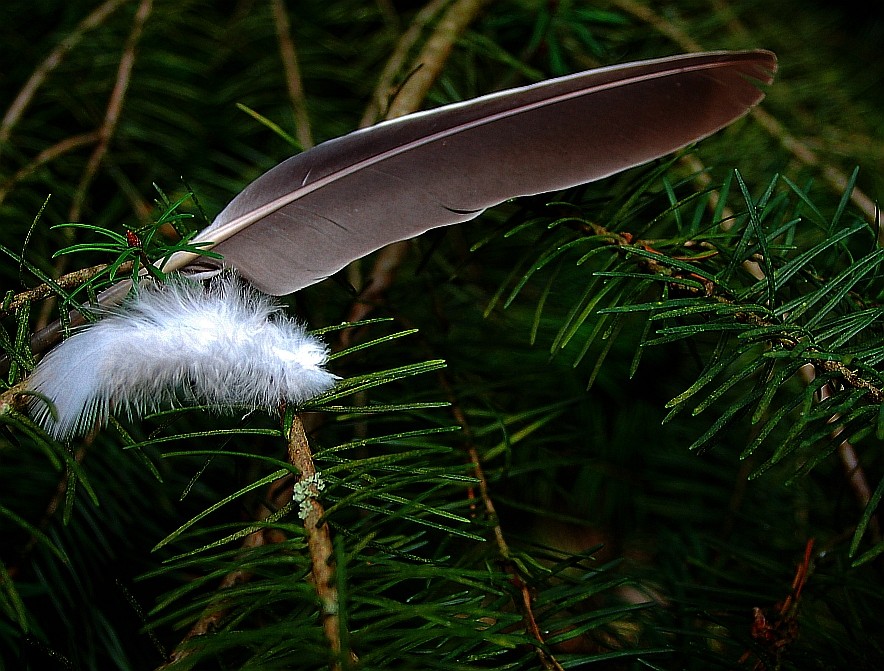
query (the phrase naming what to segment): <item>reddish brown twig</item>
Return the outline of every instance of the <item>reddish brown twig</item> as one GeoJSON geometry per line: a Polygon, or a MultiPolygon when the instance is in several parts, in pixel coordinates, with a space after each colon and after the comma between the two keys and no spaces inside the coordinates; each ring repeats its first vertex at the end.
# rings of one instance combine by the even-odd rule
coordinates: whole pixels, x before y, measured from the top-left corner
{"type": "Polygon", "coordinates": [[[360,128],[369,126],[386,116],[390,100],[394,95],[394,82],[402,71],[409,52],[418,41],[424,29],[433,20],[450,0],[431,0],[417,13],[409,26],[401,35],[378,80],[370,101],[359,124],[360,128]]]}
{"type": "MultiPolygon", "coordinates": [[[[228,604],[223,598],[223,590],[248,582],[252,578],[252,573],[241,569],[237,569],[225,575],[218,585],[217,592],[221,598],[213,601],[211,605],[205,609],[197,621],[169,655],[166,662],[156,668],[156,671],[163,671],[179,663],[196,652],[199,646],[198,639],[202,636],[211,633],[217,629],[229,612],[228,604]]],[[[246,550],[259,547],[274,542],[278,542],[280,538],[267,529],[262,529],[253,532],[245,537],[242,543],[242,548],[246,550]]],[[[265,513],[269,514],[269,510],[265,508],[265,513]]]]}
{"type": "MultiPolygon", "coordinates": [[[[778,662],[786,647],[797,639],[799,634],[798,615],[801,593],[810,575],[814,538],[807,541],[803,558],[799,564],[788,596],[772,608],[773,612],[766,614],[764,610],[758,607],[753,608],[753,618],[750,635],[778,662]]],[[[767,665],[758,658],[753,666],[754,671],[765,671],[767,665]]],[[[740,663],[744,663],[752,657],[752,652],[748,650],[740,657],[740,663]]]]}
{"type": "MultiPolygon", "coordinates": [[[[545,671],[565,671],[555,657],[546,650],[545,638],[534,615],[533,600],[529,587],[525,583],[516,564],[512,560],[509,547],[499,520],[479,454],[473,442],[471,427],[458,401],[455,391],[444,371],[440,371],[438,375],[440,383],[448,398],[453,417],[464,433],[466,440],[465,449],[475,477],[478,481],[479,499],[484,510],[486,518],[491,524],[496,546],[512,585],[518,590],[519,598],[515,605],[522,617],[526,631],[536,642],[534,649],[539,662],[545,671]]],[[[475,492],[471,488],[470,496],[475,498],[475,492]]]]}

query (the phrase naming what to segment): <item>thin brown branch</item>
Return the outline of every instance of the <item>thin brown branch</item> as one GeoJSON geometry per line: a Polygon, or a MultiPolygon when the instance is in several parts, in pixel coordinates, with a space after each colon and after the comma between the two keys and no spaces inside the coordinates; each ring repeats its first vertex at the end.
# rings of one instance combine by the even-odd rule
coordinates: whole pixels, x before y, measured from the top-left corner
{"type": "Polygon", "coordinates": [[[9,138],[12,130],[21,117],[37,91],[51,72],[55,70],[67,54],[84,38],[87,33],[101,25],[116,9],[125,4],[129,0],[107,0],[86,17],[69,33],[65,36],[36,69],[9,107],[0,124],[0,148],[9,138]]]}
{"type": "Polygon", "coordinates": [[[491,524],[497,550],[503,562],[511,583],[518,591],[520,600],[515,604],[522,617],[526,630],[537,642],[534,649],[542,668],[548,671],[564,671],[562,666],[546,649],[545,638],[534,615],[533,600],[530,590],[523,580],[517,566],[511,557],[510,550],[497,514],[479,453],[472,440],[472,431],[466,416],[461,407],[453,387],[444,371],[440,371],[438,375],[440,385],[445,392],[454,418],[466,437],[466,450],[474,475],[478,481],[479,497],[484,508],[486,518],[491,524]]]}
{"type": "MultiPolygon", "coordinates": [[[[197,621],[169,655],[165,663],[157,667],[156,671],[163,671],[177,664],[194,653],[198,648],[198,638],[217,630],[229,611],[228,603],[222,598],[213,602],[203,612],[197,621]]],[[[241,547],[246,550],[263,546],[280,540],[267,529],[262,529],[253,532],[244,538],[241,547]]],[[[218,585],[217,592],[222,594],[224,590],[250,581],[253,574],[249,571],[238,569],[225,575],[218,585]]],[[[262,517],[269,515],[270,510],[264,507],[262,517]]]]}
{"type": "Polygon", "coordinates": [[[394,82],[400,75],[409,53],[420,38],[424,30],[451,0],[432,0],[417,13],[409,26],[401,35],[379,78],[372,95],[371,100],[359,124],[360,128],[370,126],[386,115],[389,102],[395,92],[394,87],[394,82]]]}
{"type": "Polygon", "coordinates": [[[477,17],[488,0],[456,0],[443,15],[424,45],[414,64],[411,75],[400,89],[388,108],[385,118],[390,119],[399,117],[417,110],[440,74],[452,51],[455,43],[477,17]]]}
{"type": "Polygon", "coordinates": [[[314,145],[309,118],[307,111],[305,94],[295,47],[291,34],[291,27],[287,11],[283,0],[271,0],[271,5],[289,98],[291,104],[295,122],[296,136],[302,150],[308,149],[314,145]]]}
{"type": "MultiPolygon", "coordinates": [[[[26,303],[31,303],[54,296],[54,288],[46,284],[41,284],[33,288],[20,293],[12,297],[8,303],[0,307],[0,314],[13,312],[26,303]]],[[[108,268],[108,264],[101,264],[77,270],[59,277],[54,283],[65,289],[76,287],[90,280],[108,268]]],[[[119,266],[116,273],[124,275],[132,269],[132,261],[127,261],[119,266]]]]}
{"type": "MultiPolygon", "coordinates": [[[[830,435],[832,441],[842,438],[838,444],[837,452],[849,484],[860,507],[864,509],[870,503],[872,492],[855,447],[848,439],[841,436],[845,428],[837,423],[841,418],[841,414],[835,414],[828,421],[835,426],[830,435]]],[[[816,377],[817,367],[807,363],[798,371],[806,384],[810,384],[816,377]]],[[[880,526],[877,516],[873,516],[869,527],[873,538],[877,542],[880,538],[880,526]]],[[[831,385],[827,384],[819,390],[818,397],[821,402],[833,394],[831,385]]],[[[823,362],[819,367],[823,370],[836,373],[844,379],[839,369],[831,365],[839,362],[823,362]]],[[[863,384],[857,388],[868,388],[868,381],[860,380],[863,384]]],[[[853,371],[847,371],[854,377],[853,371]]]]}
{"type": "Polygon", "coordinates": [[[79,220],[87,192],[108,150],[109,144],[117,126],[135,62],[135,51],[145,24],[152,10],[153,0],[141,0],[133,20],[132,28],[126,42],[118,68],[114,87],[110,96],[102,124],[98,131],[99,141],[88,161],[74,197],[69,217],[72,222],[79,220]]]}
{"type": "Polygon", "coordinates": [[[0,204],[4,201],[15,185],[24,180],[44,165],[70,152],[98,141],[99,135],[98,131],[91,131],[67,138],[43,150],[32,160],[26,165],[21,168],[0,187],[0,204]]]}
{"type": "Polygon", "coordinates": [[[686,52],[696,52],[703,51],[703,47],[678,25],[657,13],[650,7],[635,0],[613,0],[612,4],[650,26],[659,33],[668,38],[686,52]]]}
{"type": "Polygon", "coordinates": [[[339,611],[340,606],[333,568],[334,552],[329,526],[323,519],[325,512],[318,498],[321,486],[303,423],[298,415],[294,415],[291,428],[288,435],[288,460],[298,471],[300,477],[295,489],[300,490],[301,514],[304,522],[312,568],[312,580],[320,605],[321,623],[333,656],[333,661],[330,668],[334,671],[342,669],[341,660],[346,657],[356,660],[351,651],[342,651],[339,611]]]}

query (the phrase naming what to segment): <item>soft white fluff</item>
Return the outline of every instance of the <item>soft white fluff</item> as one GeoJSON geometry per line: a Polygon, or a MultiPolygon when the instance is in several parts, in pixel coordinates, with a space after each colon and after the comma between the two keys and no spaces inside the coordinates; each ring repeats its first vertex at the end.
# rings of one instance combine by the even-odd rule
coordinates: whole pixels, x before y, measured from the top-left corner
{"type": "Polygon", "coordinates": [[[97,424],[103,424],[111,412],[140,416],[182,397],[220,409],[233,406],[276,408],[282,400],[298,404],[331,388],[336,378],[323,367],[327,360],[327,347],[282,313],[270,298],[247,286],[230,273],[217,277],[209,287],[184,280],[142,288],[136,297],[112,315],[76,333],[42,359],[28,381],[28,388],[50,400],[59,415],[56,421],[45,401],[37,397],[30,403],[33,416],[56,439],[84,433],[97,424]]]}

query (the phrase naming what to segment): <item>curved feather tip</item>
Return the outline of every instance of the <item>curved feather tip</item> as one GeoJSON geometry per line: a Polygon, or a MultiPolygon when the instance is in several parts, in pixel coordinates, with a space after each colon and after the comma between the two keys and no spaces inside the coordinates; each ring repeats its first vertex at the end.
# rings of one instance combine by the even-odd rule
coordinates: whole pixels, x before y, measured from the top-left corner
{"type": "Polygon", "coordinates": [[[330,389],[338,378],[324,369],[328,354],[327,346],[280,312],[279,306],[229,273],[216,278],[208,287],[183,280],[143,288],[137,297],[107,318],[74,334],[42,360],[28,381],[28,389],[38,395],[30,403],[31,414],[54,438],[63,439],[89,431],[94,425],[105,423],[111,411],[137,417],[183,398],[220,409],[235,406],[274,408],[282,401],[301,403],[330,389]]]}

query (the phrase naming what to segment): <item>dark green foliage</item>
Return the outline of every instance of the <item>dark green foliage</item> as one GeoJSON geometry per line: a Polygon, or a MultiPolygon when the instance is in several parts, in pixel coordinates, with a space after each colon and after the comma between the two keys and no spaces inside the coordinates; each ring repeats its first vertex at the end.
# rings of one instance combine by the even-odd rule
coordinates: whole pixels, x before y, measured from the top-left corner
{"type": "MultiPolygon", "coordinates": [[[[331,364],[342,385],[301,409],[324,488],[321,497],[333,538],[340,641],[359,658],[333,654],[320,622],[307,539],[295,502],[278,496],[291,474],[281,418],[242,409],[221,418],[196,408],[173,408],[141,421],[120,420],[90,439],[63,446],[50,440],[17,407],[3,405],[0,471],[0,669],[153,669],[186,650],[176,669],[511,669],[564,668],[643,669],[877,669],[883,664],[880,511],[884,487],[883,272],[875,220],[850,197],[882,191],[880,10],[867,9],[863,18],[824,3],[682,3],[659,10],[653,4],[513,1],[490,4],[457,42],[425,104],[434,105],[601,64],[704,48],[771,48],[780,54],[781,72],[763,107],[780,128],[748,118],[685,153],[596,184],[506,204],[463,227],[429,233],[415,243],[371,319],[344,330],[354,302],[348,282],[366,281],[373,263],[287,298],[288,305],[336,348],[331,364]],[[793,610],[784,607],[811,538],[811,564],[793,610]],[[867,482],[867,505],[856,494],[859,474],[867,482]],[[204,636],[187,638],[195,622],[206,625],[204,636]],[[470,460],[481,458],[484,483],[470,460]]],[[[155,0],[138,41],[119,115],[93,173],[90,166],[141,2],[5,1],[0,9],[0,113],[5,114],[44,58],[66,39],[72,43],[0,142],[0,264],[5,391],[36,365],[27,341],[35,326],[93,298],[103,285],[183,246],[248,181],[292,153],[297,132],[270,1],[155,0]],[[86,283],[60,284],[66,271],[108,263],[86,283]],[[23,291],[43,284],[56,301],[14,301],[23,291]],[[79,23],[100,5],[111,11],[82,32],[79,23]]],[[[416,3],[305,0],[287,7],[314,140],[321,141],[356,128],[397,40],[419,15],[416,3]]],[[[383,95],[392,95],[410,73],[408,58],[383,95]]]]}

